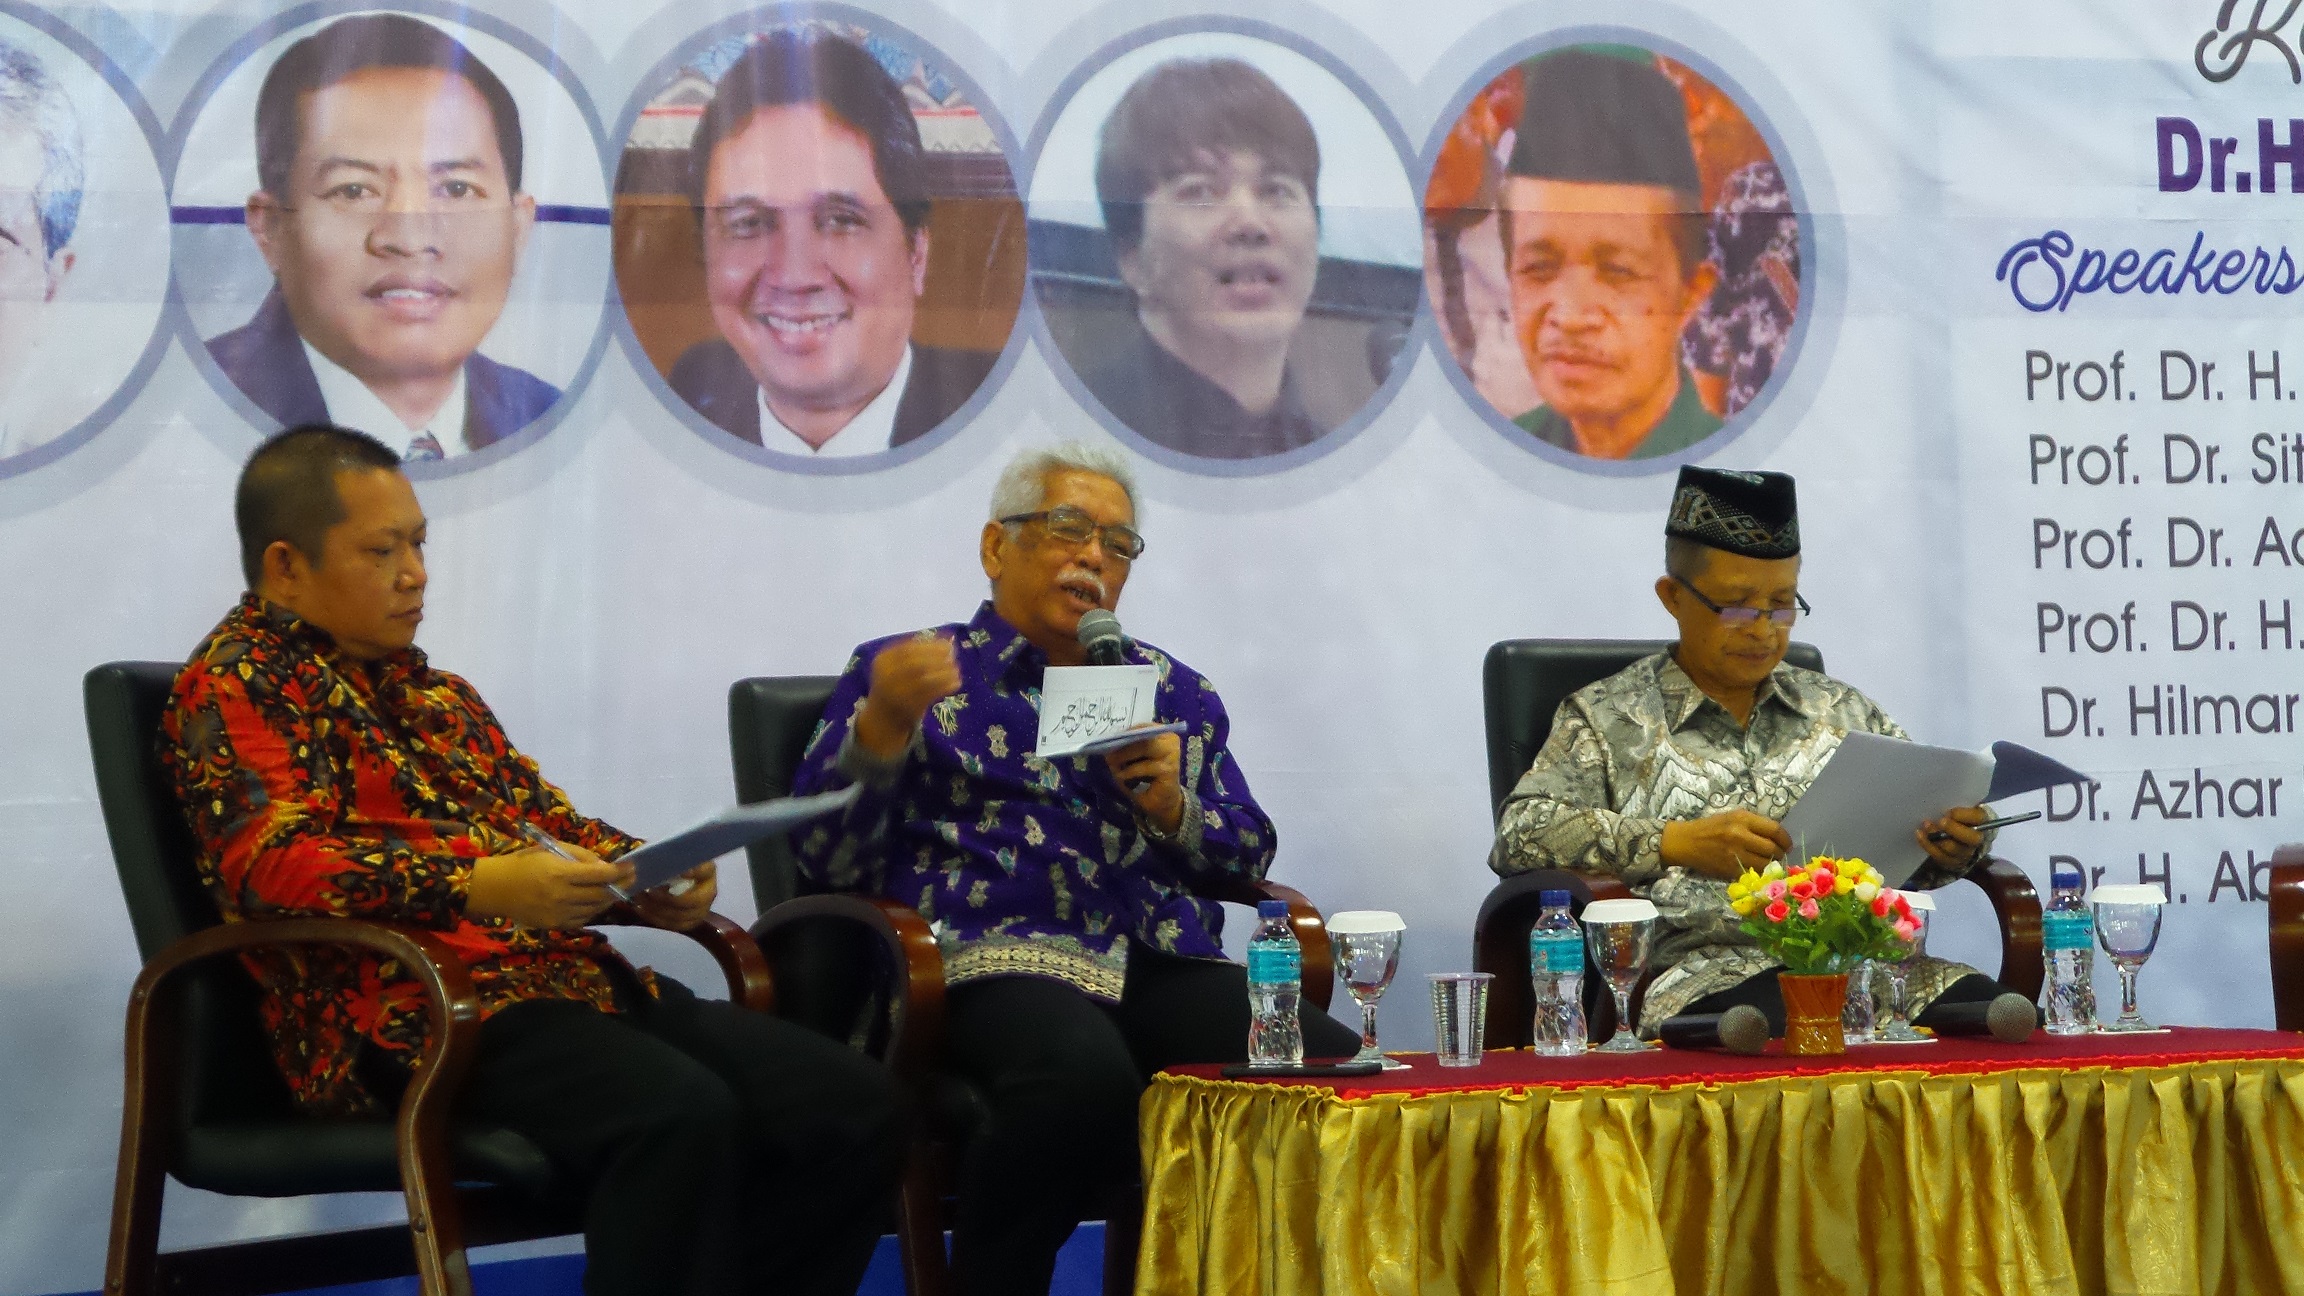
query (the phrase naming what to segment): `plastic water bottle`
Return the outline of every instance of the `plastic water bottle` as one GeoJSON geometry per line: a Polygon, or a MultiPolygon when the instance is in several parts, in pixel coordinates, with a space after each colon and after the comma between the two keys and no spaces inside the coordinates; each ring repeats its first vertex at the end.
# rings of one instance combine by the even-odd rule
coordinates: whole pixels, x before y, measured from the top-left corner
{"type": "Polygon", "coordinates": [[[1254,1066],[1298,1066],[1304,1059],[1303,1041],[1298,1006],[1301,989],[1301,948],[1288,920],[1288,909],[1285,901],[1265,900],[1258,903],[1259,924],[1247,948],[1247,979],[1252,1014],[1248,1044],[1249,1063],[1254,1066]]]}
{"type": "Polygon", "coordinates": [[[2046,982],[2045,992],[2045,1031],[2057,1035],[2083,1034],[2093,1030],[2095,1005],[2091,983],[2094,955],[2093,915],[2082,897],[2083,879],[2078,869],[2056,868],[2052,874],[2052,900],[2042,916],[2046,982]]]}
{"type": "Polygon", "coordinates": [[[1551,1056],[1580,1056],[1586,1051],[1587,1027],[1581,1003],[1581,982],[1586,961],[1581,926],[1569,913],[1570,895],[1566,890],[1545,890],[1540,893],[1541,915],[1530,932],[1529,951],[1534,1007],[1532,1038],[1534,1052],[1551,1056]]]}

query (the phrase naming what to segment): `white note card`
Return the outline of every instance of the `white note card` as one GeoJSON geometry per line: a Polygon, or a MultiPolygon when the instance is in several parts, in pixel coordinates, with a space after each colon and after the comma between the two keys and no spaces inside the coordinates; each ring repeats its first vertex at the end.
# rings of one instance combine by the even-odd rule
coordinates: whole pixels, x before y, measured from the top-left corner
{"type": "Polygon", "coordinates": [[[1158,667],[1151,665],[1049,667],[1045,672],[1041,692],[1038,736],[1034,751],[1045,760],[1077,753],[1083,746],[1118,731],[1155,722],[1158,667]]]}

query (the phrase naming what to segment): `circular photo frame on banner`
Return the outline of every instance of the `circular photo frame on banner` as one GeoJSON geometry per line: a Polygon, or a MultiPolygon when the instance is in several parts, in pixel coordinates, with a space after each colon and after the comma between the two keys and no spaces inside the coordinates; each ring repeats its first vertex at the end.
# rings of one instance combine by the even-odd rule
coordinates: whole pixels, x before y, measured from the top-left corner
{"type": "Polygon", "coordinates": [[[1738,89],[1689,53],[1646,36],[1610,34],[1604,39],[1549,38],[1518,53],[1460,98],[1430,154],[1423,211],[1426,285],[1454,380],[1469,402],[1514,443],[1565,467],[1612,475],[1661,473],[1717,450],[1753,425],[1795,360],[1813,296],[1814,241],[1797,179],[1775,134],[1738,89]]]}
{"type": "Polygon", "coordinates": [[[1025,267],[1024,213],[1011,162],[1016,145],[984,94],[946,55],[891,23],[842,6],[773,9],[720,23],[685,42],[646,79],[624,122],[614,198],[615,270],[628,345],[665,405],[703,437],[756,464],[805,473],[867,473],[916,458],[947,439],[990,400],[1016,352],[1025,267]]]}
{"type": "Polygon", "coordinates": [[[167,339],[160,327],[170,282],[167,193],[158,157],[159,125],[125,72],[75,30],[40,10],[6,0],[0,3],[0,479],[57,461],[94,436],[127,406],[159,363],[167,339]]]}
{"type": "Polygon", "coordinates": [[[570,70],[547,46],[506,23],[459,8],[354,9],[330,5],[289,10],[234,43],[190,94],[174,140],[172,192],[180,328],[198,367],[259,432],[320,420],[360,429],[401,452],[415,478],[457,473],[503,458],[547,433],[572,404],[600,357],[608,283],[609,221],[598,116],[570,70]]]}
{"type": "Polygon", "coordinates": [[[1032,279],[1056,367],[1076,397],[1133,447],[1169,466],[1213,476],[1280,472],[1329,451],[1373,418],[1405,378],[1418,302],[1421,254],[1407,140],[1362,80],[1327,54],[1268,24],[1195,19],[1134,32],[1090,60],[1058,90],[1036,146],[1030,203],[1032,279]]]}

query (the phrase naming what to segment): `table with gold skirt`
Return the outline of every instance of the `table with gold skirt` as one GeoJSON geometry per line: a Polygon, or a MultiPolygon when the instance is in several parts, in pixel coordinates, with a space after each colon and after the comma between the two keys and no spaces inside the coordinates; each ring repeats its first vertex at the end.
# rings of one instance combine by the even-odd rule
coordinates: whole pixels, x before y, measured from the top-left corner
{"type": "Polygon", "coordinates": [[[1403,1055],[1414,1069],[1341,1080],[1225,1080],[1205,1066],[1157,1076],[1141,1106],[1146,1202],[1137,1296],[1370,1293],[1393,1296],[1748,1294],[2304,1293],[2304,1036],[2266,1031],[2180,1029],[2165,1034],[1859,1046],[1831,1060],[1676,1052],[1560,1059],[1494,1052],[1472,1069],[1439,1069],[1429,1056],[1403,1055]]]}

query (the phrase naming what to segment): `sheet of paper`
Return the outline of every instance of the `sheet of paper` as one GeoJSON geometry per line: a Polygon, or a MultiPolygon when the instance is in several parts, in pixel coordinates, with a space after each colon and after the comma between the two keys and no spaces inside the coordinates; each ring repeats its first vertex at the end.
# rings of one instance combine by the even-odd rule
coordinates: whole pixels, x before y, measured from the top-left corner
{"type": "Polygon", "coordinates": [[[772,834],[840,810],[856,799],[862,789],[854,785],[837,791],[802,797],[790,797],[734,807],[672,836],[651,841],[624,858],[636,871],[636,881],[627,890],[632,894],[669,883],[687,870],[772,834]]]}
{"type": "Polygon", "coordinates": [[[1852,731],[1782,823],[1795,845],[1789,862],[1796,864],[1816,855],[1863,858],[1880,872],[1890,887],[1899,887],[1928,858],[1913,834],[1920,824],[1950,809],[1982,803],[1993,778],[1994,758],[1989,754],[1930,746],[1852,731]]]}
{"type": "Polygon", "coordinates": [[[1156,722],[1157,667],[1150,665],[1051,667],[1045,671],[1040,700],[1039,729],[1034,751],[1045,760],[1075,754],[1087,743],[1125,729],[1156,722]]]}
{"type": "Polygon", "coordinates": [[[1100,738],[1089,740],[1071,754],[1096,756],[1135,744],[1151,737],[1166,734],[1183,734],[1187,728],[1183,722],[1169,722],[1112,732],[1100,738]]]}

